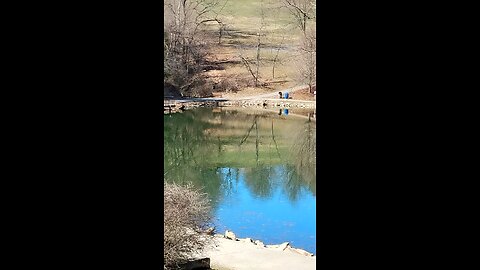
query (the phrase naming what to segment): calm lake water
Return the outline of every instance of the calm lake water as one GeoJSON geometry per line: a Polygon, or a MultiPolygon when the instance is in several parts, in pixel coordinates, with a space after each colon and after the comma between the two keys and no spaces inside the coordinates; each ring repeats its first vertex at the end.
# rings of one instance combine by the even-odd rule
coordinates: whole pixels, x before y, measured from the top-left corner
{"type": "Polygon", "coordinates": [[[226,229],[232,230],[240,238],[248,237],[261,240],[266,244],[278,244],[288,241],[292,246],[316,253],[316,122],[311,116],[312,111],[302,110],[277,111],[246,109],[220,108],[209,109],[202,108],[164,116],[164,156],[165,180],[182,184],[189,182],[200,188],[210,196],[213,207],[216,228],[219,233],[224,233],[226,229]]]}

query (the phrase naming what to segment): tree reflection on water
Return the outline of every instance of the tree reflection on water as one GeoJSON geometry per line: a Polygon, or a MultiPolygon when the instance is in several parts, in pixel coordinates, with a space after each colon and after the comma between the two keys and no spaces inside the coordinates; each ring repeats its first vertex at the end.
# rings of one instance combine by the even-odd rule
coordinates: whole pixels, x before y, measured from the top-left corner
{"type": "Polygon", "coordinates": [[[164,177],[166,181],[173,181],[179,183],[189,182],[208,193],[214,205],[226,194],[234,191],[235,183],[242,173],[246,185],[252,193],[261,198],[270,197],[275,187],[281,186],[290,200],[296,201],[302,189],[306,189],[316,195],[316,123],[302,118],[287,117],[267,112],[239,111],[226,108],[220,109],[199,109],[171,115],[164,117],[164,177]]]}
{"type": "Polygon", "coordinates": [[[291,148],[292,157],[294,166],[295,169],[291,168],[292,174],[297,173],[304,183],[308,185],[313,194],[316,194],[316,123],[309,120],[304,123],[303,128],[299,130],[296,136],[294,143],[291,148]]]}

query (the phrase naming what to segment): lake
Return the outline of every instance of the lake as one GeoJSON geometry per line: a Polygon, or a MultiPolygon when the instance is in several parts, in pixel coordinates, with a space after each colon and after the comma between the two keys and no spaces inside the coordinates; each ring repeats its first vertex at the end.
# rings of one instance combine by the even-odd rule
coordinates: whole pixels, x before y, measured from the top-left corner
{"type": "Polygon", "coordinates": [[[222,107],[224,108],[201,108],[164,116],[164,180],[181,184],[190,183],[207,193],[211,201],[216,231],[223,234],[226,229],[233,231],[239,238],[249,237],[260,240],[266,244],[278,244],[289,241],[292,246],[316,253],[316,123],[312,110],[280,110],[222,107]]]}

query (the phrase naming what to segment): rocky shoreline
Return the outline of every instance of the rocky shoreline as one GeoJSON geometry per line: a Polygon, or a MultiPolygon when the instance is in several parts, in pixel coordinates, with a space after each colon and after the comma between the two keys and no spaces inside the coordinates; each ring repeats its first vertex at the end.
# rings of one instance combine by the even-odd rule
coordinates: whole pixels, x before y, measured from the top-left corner
{"type": "Polygon", "coordinates": [[[249,238],[236,238],[236,235],[231,231],[227,230],[224,235],[220,234],[216,234],[215,237],[220,238],[222,237],[228,239],[235,241],[240,241],[253,244],[260,247],[267,248],[279,249],[282,251],[286,251],[284,250],[288,249],[301,255],[312,257],[314,256],[314,254],[309,252],[302,249],[292,247],[289,242],[285,242],[281,244],[275,245],[265,245],[262,241],[249,238]]]}
{"type": "Polygon", "coordinates": [[[193,99],[189,100],[164,100],[164,114],[176,113],[184,110],[202,107],[252,107],[275,108],[301,108],[316,109],[316,103],[312,101],[297,100],[275,99],[258,99],[244,100],[200,99],[193,99]]]}
{"type": "Polygon", "coordinates": [[[224,270],[240,270],[255,269],[260,270],[265,269],[296,269],[300,270],[315,269],[316,261],[316,255],[302,249],[292,247],[288,241],[277,245],[265,245],[262,241],[249,238],[237,238],[233,232],[227,230],[224,234],[217,234],[213,235],[215,245],[206,249],[203,255],[207,257],[211,264],[211,269],[224,270]]]}

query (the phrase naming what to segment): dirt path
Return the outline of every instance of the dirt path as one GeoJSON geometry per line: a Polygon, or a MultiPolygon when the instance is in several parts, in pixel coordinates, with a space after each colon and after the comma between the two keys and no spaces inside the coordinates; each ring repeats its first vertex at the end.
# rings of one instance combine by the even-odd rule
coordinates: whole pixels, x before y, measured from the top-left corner
{"type": "Polygon", "coordinates": [[[222,95],[222,98],[225,98],[229,100],[247,100],[252,99],[273,98],[278,98],[279,96],[279,92],[283,93],[288,92],[289,94],[294,93],[298,91],[303,90],[309,87],[308,85],[299,85],[301,86],[297,86],[281,90],[276,90],[278,91],[263,94],[251,95],[245,96],[240,92],[233,94],[226,94],[222,95]]]}
{"type": "MultiPolygon", "coordinates": [[[[223,93],[212,98],[194,98],[186,97],[178,99],[171,99],[171,101],[181,102],[198,101],[216,101],[239,100],[266,99],[278,99],[279,97],[278,91],[283,93],[288,92],[289,94],[297,92],[304,92],[308,85],[301,85],[285,89],[267,93],[251,95],[248,91],[244,92],[240,91],[236,93],[223,93]]],[[[302,98],[297,100],[303,100],[302,98]]]]}

